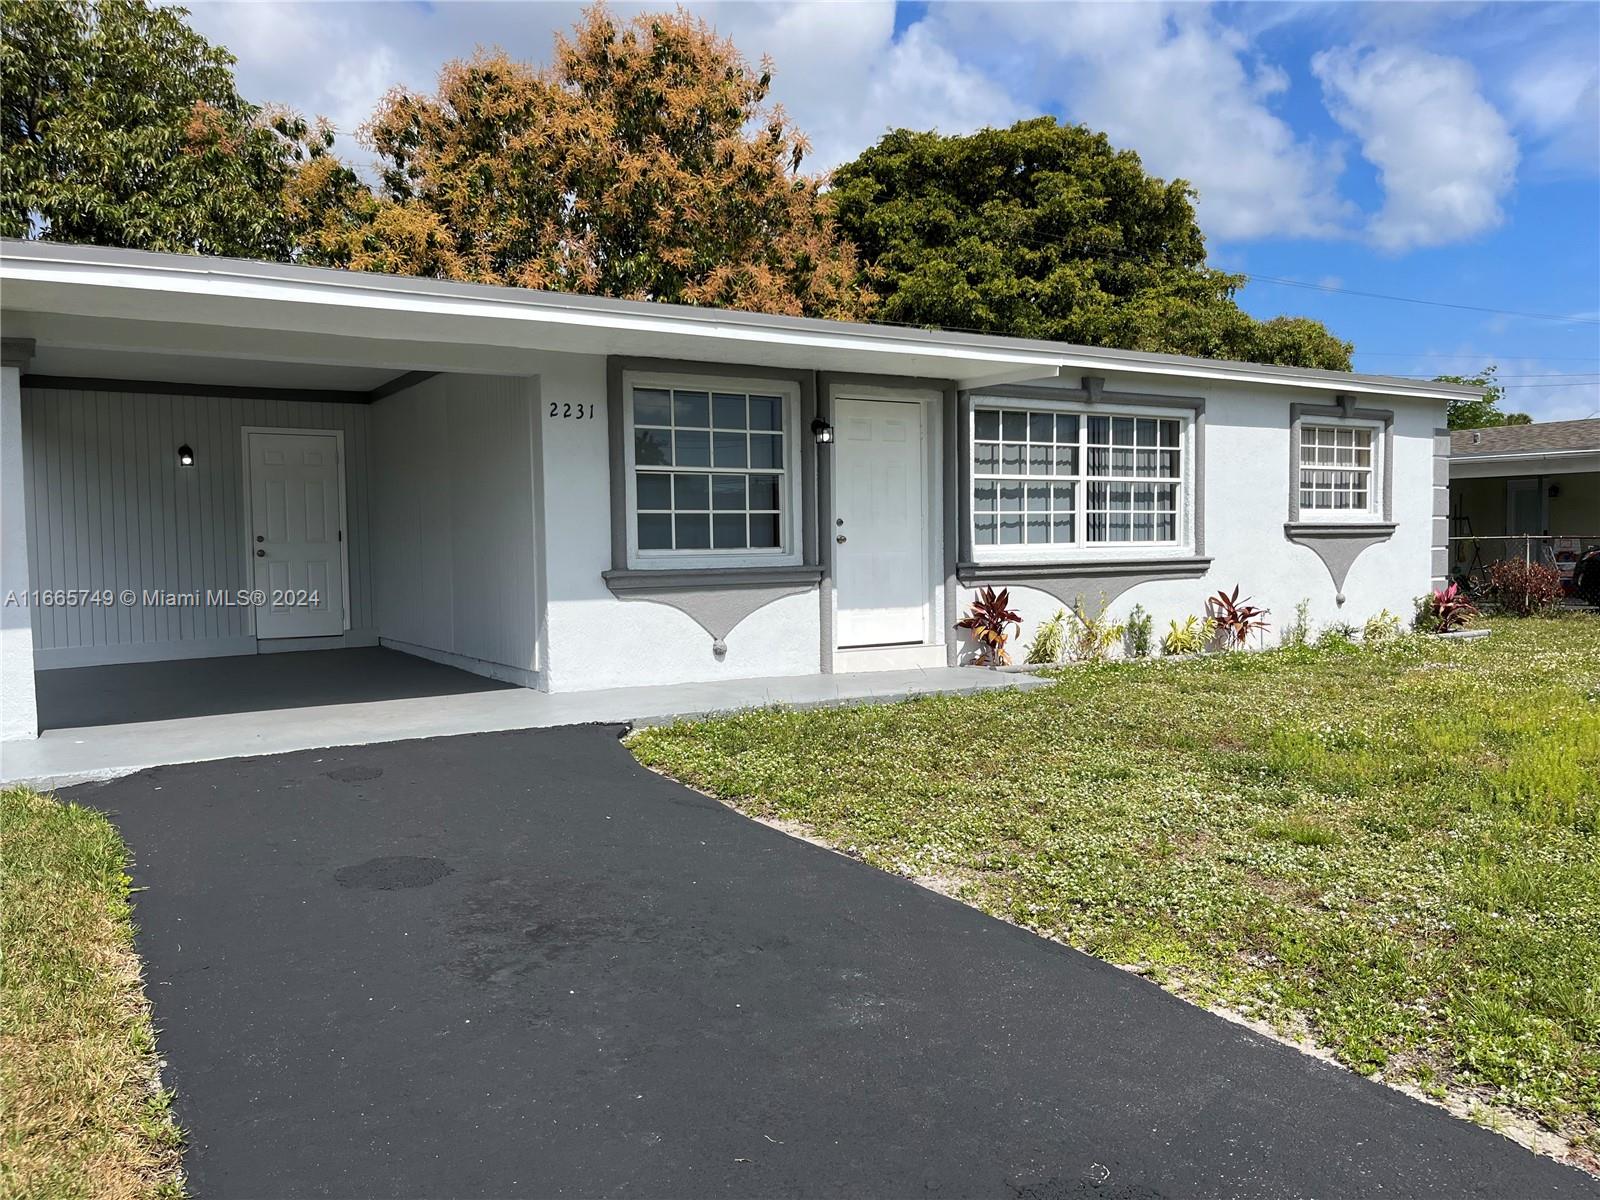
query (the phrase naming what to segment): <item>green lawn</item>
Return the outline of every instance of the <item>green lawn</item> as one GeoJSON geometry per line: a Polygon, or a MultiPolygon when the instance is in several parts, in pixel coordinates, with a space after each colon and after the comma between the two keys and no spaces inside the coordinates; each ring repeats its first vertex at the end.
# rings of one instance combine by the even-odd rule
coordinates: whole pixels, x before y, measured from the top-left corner
{"type": "Polygon", "coordinates": [[[170,1114],[170,1096],[157,1084],[154,1034],[133,947],[126,848],[106,818],[92,811],[17,788],[0,792],[0,1094],[5,1124],[0,1136],[0,1197],[99,1198],[114,1199],[181,1196],[180,1138],[170,1114]]]}
{"type": "Polygon", "coordinates": [[[925,699],[901,705],[798,712],[771,710],[641,731],[629,743],[640,760],[763,817],[792,820],[834,846],[890,871],[930,880],[988,911],[1148,975],[1201,1003],[1224,1006],[1321,1045],[1350,1067],[1481,1108],[1492,1124],[1510,1110],[1564,1136],[1579,1161],[1600,1162],[1600,619],[1493,620],[1490,639],[1466,644],[1408,638],[1381,650],[1340,647],[1071,668],[1050,689],[925,699]]]}

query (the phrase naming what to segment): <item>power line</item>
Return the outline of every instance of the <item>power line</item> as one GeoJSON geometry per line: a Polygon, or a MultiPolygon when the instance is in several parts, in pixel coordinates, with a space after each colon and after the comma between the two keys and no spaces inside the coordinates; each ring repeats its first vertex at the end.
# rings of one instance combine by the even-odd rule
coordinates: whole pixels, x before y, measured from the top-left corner
{"type": "Polygon", "coordinates": [[[1283,278],[1243,273],[1251,281],[1295,287],[1328,293],[1468,311],[1556,322],[1600,326],[1600,319],[1503,309],[1371,292],[1283,278]]]}

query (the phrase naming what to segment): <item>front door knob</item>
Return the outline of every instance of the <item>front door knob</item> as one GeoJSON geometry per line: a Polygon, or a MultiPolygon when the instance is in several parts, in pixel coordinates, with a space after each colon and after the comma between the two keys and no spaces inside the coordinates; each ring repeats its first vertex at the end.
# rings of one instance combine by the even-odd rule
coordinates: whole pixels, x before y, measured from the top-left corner
{"type": "Polygon", "coordinates": [[[841,545],[846,543],[847,539],[846,535],[840,534],[836,536],[836,543],[841,544],[841,545]]]}
{"type": "Polygon", "coordinates": [[[256,557],[265,557],[265,553],[264,549],[256,549],[256,557]]]}

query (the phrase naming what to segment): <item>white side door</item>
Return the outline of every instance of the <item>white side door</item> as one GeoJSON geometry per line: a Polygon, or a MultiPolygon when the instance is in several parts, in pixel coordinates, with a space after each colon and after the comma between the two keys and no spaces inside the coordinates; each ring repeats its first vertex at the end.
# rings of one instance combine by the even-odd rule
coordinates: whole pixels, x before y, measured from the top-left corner
{"type": "Polygon", "coordinates": [[[336,636],[344,632],[345,581],[341,523],[343,502],[337,435],[331,433],[251,432],[246,434],[250,481],[251,555],[254,566],[253,586],[266,600],[255,608],[257,638],[336,636]]]}
{"type": "Polygon", "coordinates": [[[834,528],[824,534],[833,536],[837,646],[853,647],[924,643],[927,638],[927,607],[929,596],[929,519],[925,473],[925,415],[921,403],[840,398],[835,403],[834,528]]]}

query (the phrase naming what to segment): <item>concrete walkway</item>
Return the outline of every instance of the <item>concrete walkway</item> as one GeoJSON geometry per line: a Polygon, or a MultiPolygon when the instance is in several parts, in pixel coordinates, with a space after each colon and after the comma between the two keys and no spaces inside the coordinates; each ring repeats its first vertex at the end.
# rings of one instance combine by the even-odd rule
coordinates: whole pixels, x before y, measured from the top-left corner
{"type": "Polygon", "coordinates": [[[765,678],[550,694],[523,688],[197,716],[176,719],[48,730],[36,740],[0,742],[0,781],[52,788],[112,778],[155,766],[453,735],[597,723],[635,725],[763,706],[805,707],[898,700],[916,695],[1044,686],[1046,681],[1030,675],[969,668],[938,668],[866,673],[765,678]]]}

